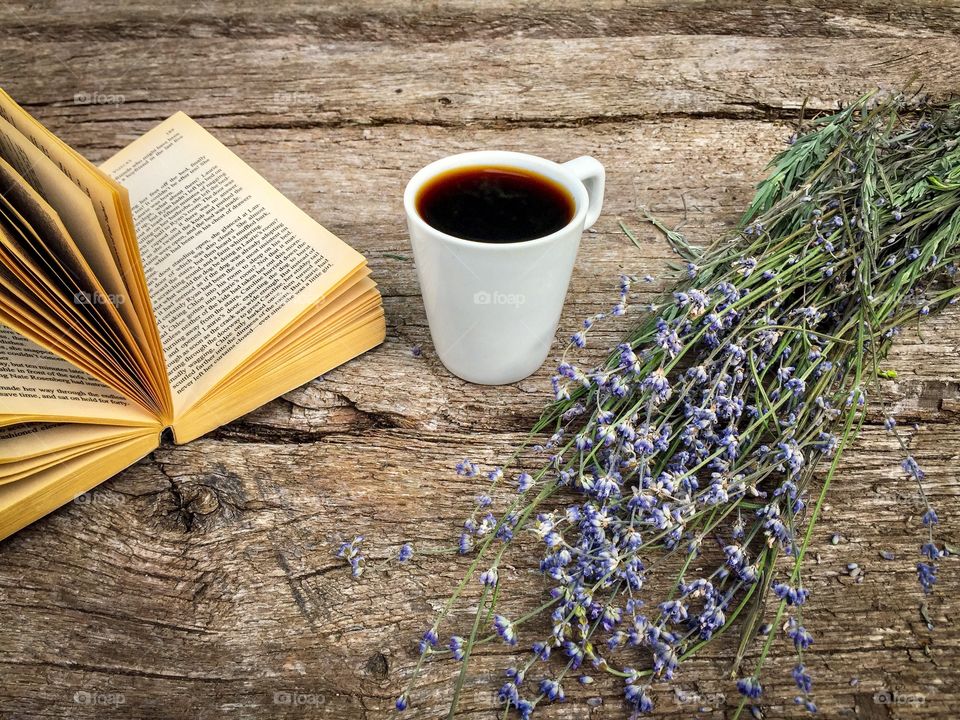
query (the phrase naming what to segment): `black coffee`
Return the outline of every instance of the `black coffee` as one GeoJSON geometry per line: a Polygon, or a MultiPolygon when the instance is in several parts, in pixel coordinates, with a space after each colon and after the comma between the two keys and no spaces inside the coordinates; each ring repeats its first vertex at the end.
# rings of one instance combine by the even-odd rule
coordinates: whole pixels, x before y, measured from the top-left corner
{"type": "Polygon", "coordinates": [[[546,236],[566,226],[575,215],[575,203],[568,191],[556,182],[539,174],[517,168],[494,166],[479,166],[451,170],[434,177],[422,187],[416,199],[417,212],[429,225],[442,232],[459,238],[488,243],[511,243],[527,241],[546,236]]]}

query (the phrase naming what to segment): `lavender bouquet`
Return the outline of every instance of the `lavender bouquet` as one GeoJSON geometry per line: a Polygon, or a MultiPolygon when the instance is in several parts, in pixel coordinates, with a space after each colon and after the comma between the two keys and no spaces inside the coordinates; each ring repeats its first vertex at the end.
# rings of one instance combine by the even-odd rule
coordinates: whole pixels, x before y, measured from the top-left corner
{"type": "MultiPolygon", "coordinates": [[[[530,435],[544,458],[536,470],[496,468],[489,472],[491,487],[514,484],[513,502],[496,512],[489,494],[481,495],[460,537],[460,552],[474,554],[469,570],[420,642],[420,660],[396,708],[408,707],[422,662],[437,656],[461,663],[449,714],[454,715],[474,647],[497,640],[516,646],[523,625],[549,616],[548,631],[531,640],[526,660],[510,668],[498,695],[505,708],[527,719],[540,704],[564,699],[564,682],[591,671],[620,677],[630,716],[653,711],[650,683],[670,680],[680,663],[733,626],[742,636],[734,664],[741,701],[734,718],[761,695],[760,669],[775,638],[783,631],[796,649],[797,702],[815,712],[812,683],[802,658],[813,639],[802,623],[806,590],[800,568],[840,458],[865,420],[865,400],[885,373],[878,365],[902,325],[956,299],[960,290],[952,281],[960,249],[960,105],[935,112],[907,108],[904,98],[865,96],[842,111],[810,123],[773,162],[735,233],[701,252],[669,234],[686,262],[683,277],[598,368],[584,369],[563,361],[553,381],[556,398],[530,435]],[[498,569],[523,535],[537,538],[539,568],[550,585],[542,606],[517,619],[498,613],[498,569]],[[441,643],[446,617],[472,581],[482,584],[473,624],[441,643]],[[669,571],[674,578],[666,594],[649,593],[648,580],[669,571]],[[758,637],[762,647],[755,665],[743,668],[746,650],[758,637]]],[[[925,500],[922,469],[907,455],[902,470],[916,485],[925,508],[917,573],[924,592],[932,589],[942,551],[932,535],[938,516],[925,500]]],[[[585,322],[568,349],[584,346],[601,314],[585,322]]],[[[613,315],[623,314],[634,278],[624,277],[613,315]]],[[[466,459],[457,472],[475,477],[482,469],[466,459]]],[[[342,552],[359,568],[358,546],[349,543],[342,552]]],[[[897,435],[894,419],[886,419],[887,430],[897,435]]]]}

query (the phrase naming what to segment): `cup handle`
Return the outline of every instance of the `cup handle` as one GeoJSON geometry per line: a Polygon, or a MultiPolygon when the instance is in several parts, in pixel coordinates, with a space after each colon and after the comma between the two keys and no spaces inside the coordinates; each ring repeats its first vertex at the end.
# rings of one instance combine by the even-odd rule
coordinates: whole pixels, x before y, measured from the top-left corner
{"type": "Polygon", "coordinates": [[[605,182],[605,171],[603,165],[593,157],[587,156],[581,156],[570,161],[563,163],[562,167],[569,171],[582,182],[587,190],[589,201],[584,228],[589,228],[594,225],[600,214],[602,208],[605,182]]]}

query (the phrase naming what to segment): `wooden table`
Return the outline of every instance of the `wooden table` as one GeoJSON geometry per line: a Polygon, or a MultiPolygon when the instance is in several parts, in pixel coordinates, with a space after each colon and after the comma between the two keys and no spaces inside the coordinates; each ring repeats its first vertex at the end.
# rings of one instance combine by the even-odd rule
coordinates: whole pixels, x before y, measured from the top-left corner
{"type": "MultiPolygon", "coordinates": [[[[656,275],[647,297],[668,285],[664,239],[640,221],[642,205],[703,243],[734,222],[768,160],[790,134],[801,107],[824,111],[868,88],[902,84],[918,72],[926,92],[939,101],[958,90],[960,6],[954,2],[747,2],[564,0],[526,4],[517,0],[266,2],[30,2],[14,0],[1,8],[4,87],[63,138],[98,162],[177,109],[194,116],[304,209],[366,255],[383,293],[389,328],[384,346],[186,447],[165,445],[148,459],[0,545],[0,718],[386,718],[415,661],[415,641],[466,566],[464,558],[418,556],[409,569],[372,571],[356,582],[333,553],[340,539],[364,533],[371,558],[385,557],[408,539],[420,547],[450,547],[481,483],[455,477],[452,465],[465,455],[490,464],[510,453],[546,401],[553,358],[533,378],[502,389],[468,385],[445,372],[431,346],[402,218],[400,192],[411,173],[433,158],[478,147],[523,150],[560,160],[591,153],[607,166],[606,212],[582,245],[559,335],[565,338],[584,317],[611,304],[620,271],[656,275]],[[618,229],[619,218],[636,228],[644,249],[637,250],[618,229]],[[284,704],[285,693],[300,693],[302,705],[284,704]]],[[[960,716],[960,583],[953,558],[943,562],[938,594],[922,597],[913,571],[921,538],[916,491],[898,470],[899,453],[875,411],[835,483],[805,570],[812,594],[806,619],[817,640],[807,656],[823,718],[951,718],[960,716]],[[851,561],[865,571],[859,583],[846,572],[851,561]]],[[[929,319],[899,340],[887,365],[899,375],[885,384],[943,520],[941,538],[960,543],[960,385],[960,311],[929,319]]],[[[735,638],[719,640],[655,693],[659,717],[727,718],[738,701],[727,671],[735,638]]],[[[624,718],[620,684],[602,681],[584,689],[568,682],[568,702],[543,709],[545,718],[624,718]]],[[[479,653],[458,717],[494,718],[494,695],[510,650],[498,644],[479,653]]],[[[792,652],[779,642],[766,669],[764,705],[767,718],[803,717],[793,703],[792,652]]],[[[409,717],[445,717],[455,667],[438,661],[428,666],[409,717]]],[[[544,588],[535,570],[520,562],[504,571],[511,611],[534,607],[544,588]]],[[[627,328],[631,317],[603,329],[587,354],[595,359],[627,328]]]]}

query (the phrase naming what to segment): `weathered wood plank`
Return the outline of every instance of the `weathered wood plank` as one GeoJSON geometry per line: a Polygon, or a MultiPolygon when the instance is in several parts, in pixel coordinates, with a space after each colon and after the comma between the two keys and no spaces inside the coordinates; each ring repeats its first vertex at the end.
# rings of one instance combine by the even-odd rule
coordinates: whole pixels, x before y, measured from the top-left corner
{"type": "Polygon", "coordinates": [[[641,118],[715,115],[730,118],[760,118],[797,115],[805,104],[809,111],[836,109],[838,102],[879,86],[889,89],[905,86],[921,70],[924,91],[939,101],[956,95],[960,59],[955,38],[899,39],[764,38],[710,36],[651,36],[647,37],[546,40],[528,38],[403,45],[371,42],[295,42],[290,39],[158,38],[141,42],[112,42],[93,54],[87,41],[60,42],[10,38],[5,41],[9,54],[4,81],[9,91],[52,122],[86,123],[92,136],[105,120],[124,119],[130,131],[177,108],[216,127],[297,128],[359,124],[501,125],[510,123],[569,126],[641,118]],[[37,65],[56,69],[52,75],[29,72],[37,65]]]}
{"type": "MultiPolygon", "coordinates": [[[[410,570],[373,570],[356,582],[331,554],[340,537],[365,531],[374,557],[385,557],[410,538],[421,549],[449,546],[479,484],[454,477],[450,466],[465,453],[488,462],[508,453],[521,436],[372,430],[356,436],[333,436],[323,442],[279,446],[202,440],[183,447],[170,447],[47,520],[18,534],[1,548],[0,663],[6,681],[0,689],[0,706],[31,717],[93,717],[103,709],[75,704],[74,693],[124,693],[126,717],[193,717],[202,708],[215,717],[294,717],[308,709],[273,705],[274,693],[298,691],[325,700],[315,714],[333,718],[383,717],[412,666],[412,643],[465,565],[463,559],[418,557],[410,570]]],[[[924,706],[889,707],[893,717],[945,717],[960,712],[958,642],[949,625],[959,610],[956,574],[944,568],[941,593],[928,602],[936,631],[925,628],[912,570],[921,536],[913,490],[898,470],[896,443],[880,429],[868,429],[844,461],[811,553],[806,582],[813,592],[804,620],[817,639],[805,660],[817,677],[817,697],[824,717],[841,717],[863,704],[863,717],[888,717],[871,697],[883,689],[924,695],[924,706]],[[843,568],[856,561],[866,574],[855,584],[843,568]],[[836,547],[826,541],[835,530],[843,537],[836,547]],[[881,560],[879,551],[894,552],[894,561],[881,560]]],[[[911,434],[911,450],[927,471],[931,500],[943,509],[960,505],[954,470],[960,429],[930,424],[911,434]]],[[[736,700],[723,674],[735,639],[723,638],[681,674],[678,685],[715,709],[697,716],[720,719],[736,700]]],[[[488,717],[498,667],[509,663],[510,653],[495,645],[478,652],[477,677],[465,697],[464,717],[488,717]]],[[[589,697],[602,696],[606,704],[596,717],[622,717],[618,686],[601,680],[589,688],[568,687],[569,701],[543,717],[583,718],[589,697]]],[[[778,643],[768,673],[769,717],[803,717],[790,704],[790,652],[778,643]]],[[[532,607],[543,585],[526,561],[515,557],[501,575],[510,590],[507,611],[532,607]]],[[[413,717],[436,718],[448,699],[451,664],[430,663],[413,717]]],[[[692,706],[665,688],[656,692],[664,717],[690,717],[692,706]]],[[[943,537],[956,539],[960,530],[954,512],[944,512],[943,537]]]]}
{"type": "Polygon", "coordinates": [[[185,6],[159,5],[141,0],[125,2],[103,14],[101,4],[61,1],[38,6],[26,0],[8,3],[0,19],[0,32],[60,40],[96,37],[127,39],[166,36],[217,37],[258,37],[292,36],[311,39],[355,39],[415,43],[525,35],[538,37],[637,36],[656,34],[722,34],[738,36],[895,37],[913,37],[958,33],[960,10],[955,2],[924,0],[907,4],[888,0],[860,2],[729,0],[674,2],[670,0],[614,0],[530,2],[523,0],[465,0],[418,2],[411,0],[335,0],[320,4],[303,0],[286,0],[265,5],[255,0],[236,2],[212,0],[185,6]]]}

